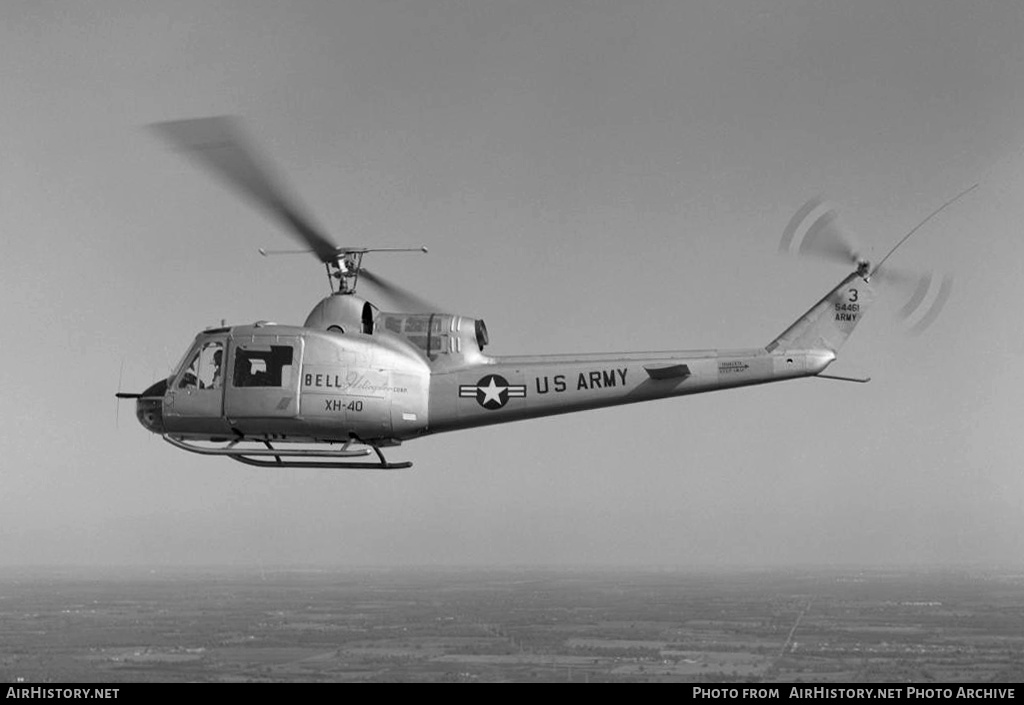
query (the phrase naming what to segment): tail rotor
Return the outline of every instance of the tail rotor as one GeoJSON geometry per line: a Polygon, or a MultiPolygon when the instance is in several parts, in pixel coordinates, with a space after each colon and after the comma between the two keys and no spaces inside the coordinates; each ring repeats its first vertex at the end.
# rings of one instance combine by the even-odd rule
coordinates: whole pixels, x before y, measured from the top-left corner
{"type": "Polygon", "coordinates": [[[952,275],[948,274],[937,276],[931,272],[925,272],[920,275],[911,295],[897,313],[910,335],[918,335],[924,332],[938,317],[951,295],[953,283],[952,275]]]}
{"type": "Polygon", "coordinates": [[[863,250],[856,236],[840,223],[838,208],[819,195],[811,199],[800,208],[789,222],[783,234],[779,249],[781,253],[822,258],[830,261],[857,266],[864,260],[863,250]]]}

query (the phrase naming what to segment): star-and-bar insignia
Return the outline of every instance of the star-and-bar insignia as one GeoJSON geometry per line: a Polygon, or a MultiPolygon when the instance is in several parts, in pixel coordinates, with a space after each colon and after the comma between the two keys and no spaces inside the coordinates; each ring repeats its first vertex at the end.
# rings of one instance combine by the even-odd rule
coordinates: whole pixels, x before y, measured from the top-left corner
{"type": "Polygon", "coordinates": [[[494,374],[483,376],[476,385],[459,385],[459,398],[466,398],[475,397],[480,406],[489,410],[499,409],[505,406],[511,397],[526,397],[526,385],[510,385],[504,377],[494,374]]]}

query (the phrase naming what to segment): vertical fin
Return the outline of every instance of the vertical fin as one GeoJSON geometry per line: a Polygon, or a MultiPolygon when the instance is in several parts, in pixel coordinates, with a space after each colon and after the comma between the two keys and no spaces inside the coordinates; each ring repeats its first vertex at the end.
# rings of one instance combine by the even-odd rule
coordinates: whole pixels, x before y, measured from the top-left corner
{"type": "Polygon", "coordinates": [[[873,300],[873,292],[862,270],[852,273],[767,346],[766,350],[771,352],[777,349],[788,350],[826,350],[837,352],[852,332],[873,300]]]}

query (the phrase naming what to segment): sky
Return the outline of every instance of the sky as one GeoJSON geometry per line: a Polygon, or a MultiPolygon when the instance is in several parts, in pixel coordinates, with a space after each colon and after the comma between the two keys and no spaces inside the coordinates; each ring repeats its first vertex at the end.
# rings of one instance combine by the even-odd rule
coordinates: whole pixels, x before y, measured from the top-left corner
{"type": "Polygon", "coordinates": [[[1024,555],[1024,434],[1020,433],[1024,333],[1019,314],[1024,211],[1024,6],[1018,3],[768,0],[715,3],[680,1],[421,0],[256,2],[59,2],[10,0],[0,4],[0,282],[0,364],[0,565],[576,565],[580,566],[1019,565],[1024,555]],[[328,289],[321,265],[309,257],[262,258],[256,248],[294,245],[275,223],[156,139],[146,124],[221,114],[238,115],[295,194],[340,245],[429,247],[430,255],[381,256],[373,268],[455,313],[486,319],[495,355],[764,346],[846,274],[842,266],[776,254],[785,224],[807,199],[823,192],[877,258],[942,202],[976,182],[981,186],[927,225],[892,258],[901,267],[954,273],[955,289],[940,318],[922,336],[907,336],[892,315],[902,300],[884,291],[829,372],[873,378],[870,384],[801,380],[444,434],[410,442],[388,456],[416,463],[410,472],[263,470],[180,452],[137,425],[132,403],[115,404],[116,390],[139,391],[170,372],[197,332],[220,321],[300,323],[328,289]]]}

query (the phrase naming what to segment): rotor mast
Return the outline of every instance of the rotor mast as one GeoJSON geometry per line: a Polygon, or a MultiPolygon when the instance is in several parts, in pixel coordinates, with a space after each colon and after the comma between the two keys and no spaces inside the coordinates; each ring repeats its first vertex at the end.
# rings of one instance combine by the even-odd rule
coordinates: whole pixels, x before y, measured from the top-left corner
{"type": "Polygon", "coordinates": [[[358,280],[363,253],[351,253],[340,256],[332,262],[325,262],[325,269],[327,273],[329,285],[333,294],[354,294],[358,280]]]}
{"type": "Polygon", "coordinates": [[[349,295],[355,293],[360,275],[365,271],[362,267],[362,260],[364,255],[369,252],[418,252],[427,253],[428,249],[423,246],[418,248],[338,248],[337,256],[333,259],[324,261],[330,287],[332,294],[341,295],[349,295]]]}

